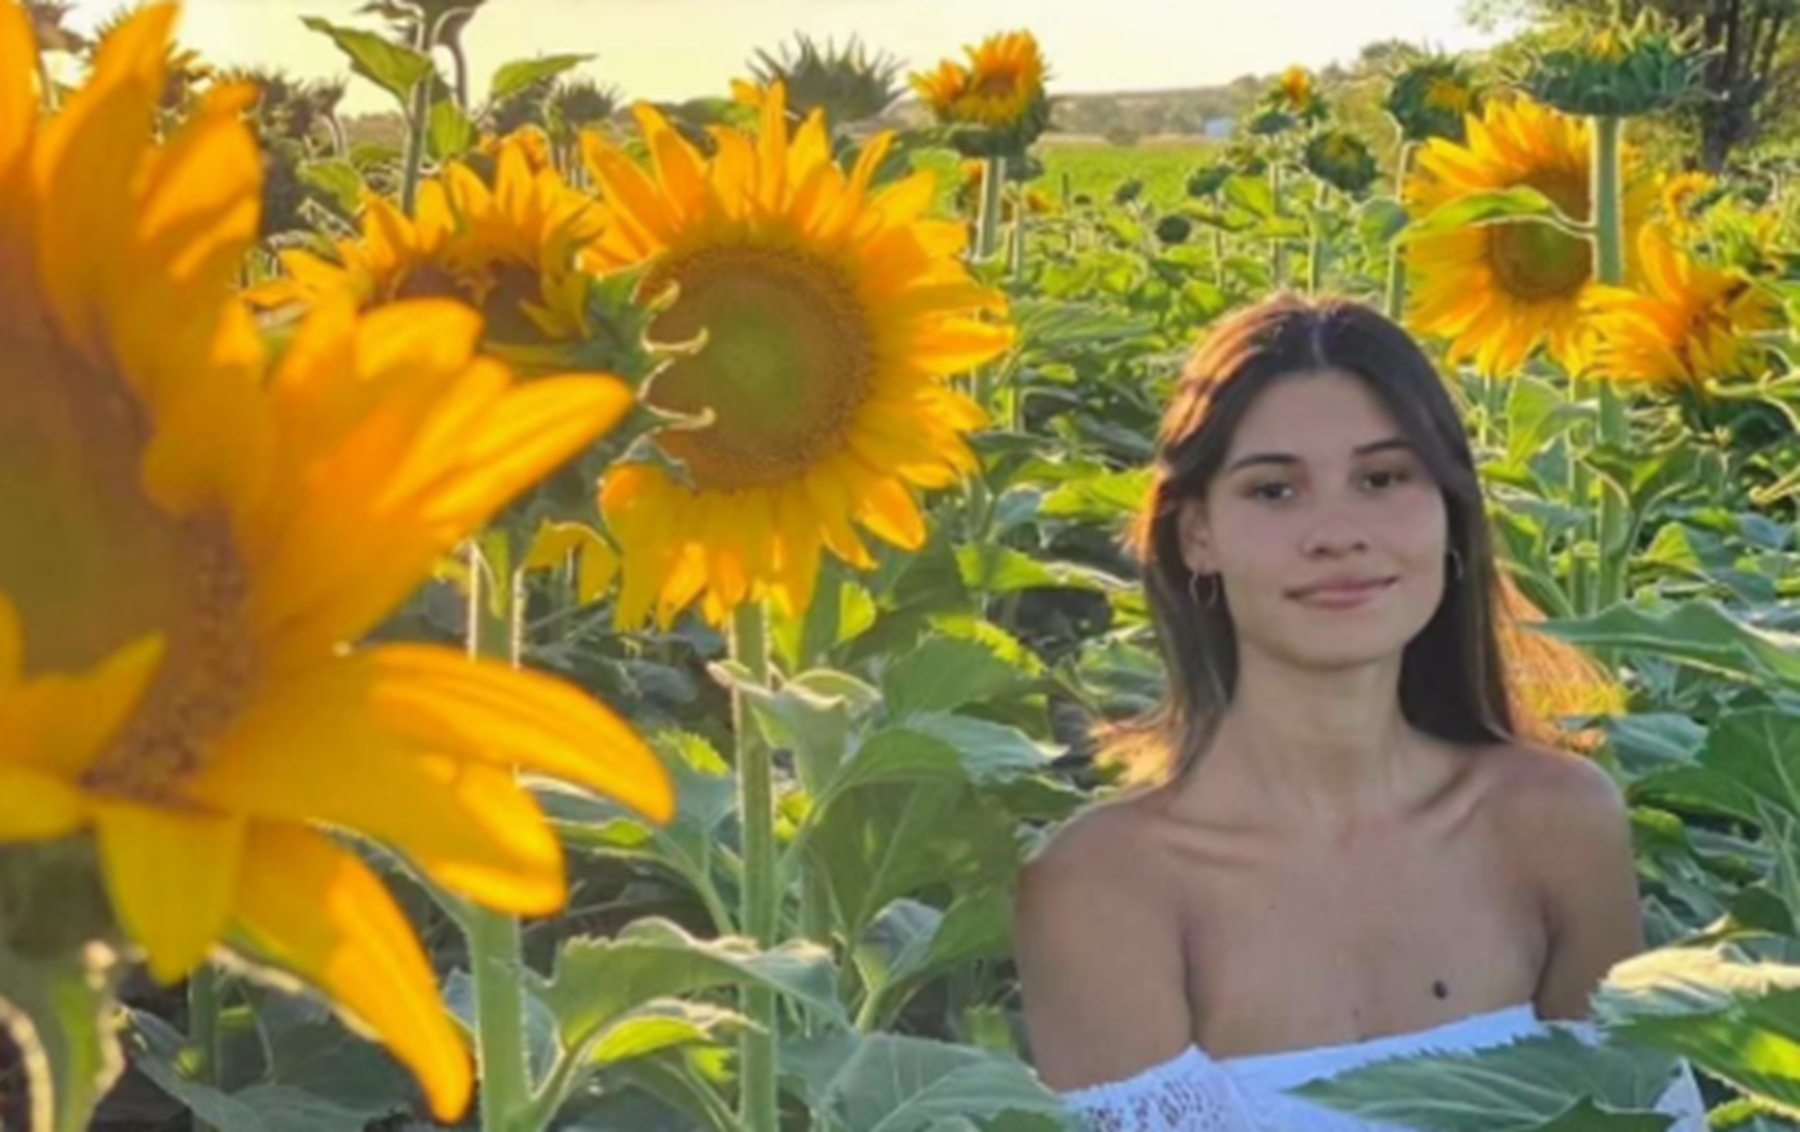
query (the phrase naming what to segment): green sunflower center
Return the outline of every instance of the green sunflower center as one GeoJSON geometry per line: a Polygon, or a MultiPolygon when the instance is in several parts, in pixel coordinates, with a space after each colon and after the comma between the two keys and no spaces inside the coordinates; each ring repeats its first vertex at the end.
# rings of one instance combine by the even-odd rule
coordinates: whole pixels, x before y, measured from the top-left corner
{"type": "Polygon", "coordinates": [[[842,445],[852,418],[872,387],[876,353],[869,318],[841,272],[808,255],[765,247],[741,246],[710,249],[670,262],[656,280],[679,285],[679,298],[651,327],[656,339],[667,342],[690,341],[705,333],[706,343],[695,355],[680,358],[655,378],[646,399],[655,407],[686,415],[714,414],[711,423],[695,429],[670,429],[657,434],[660,447],[686,464],[697,485],[705,490],[734,491],[774,485],[794,479],[842,445]]]}
{"type": "MultiPolygon", "coordinates": [[[[1577,294],[1593,275],[1593,257],[1590,242],[1541,223],[1517,222],[1492,225],[1489,229],[1489,260],[1500,288],[1517,301],[1566,300],[1577,294]]],[[[1588,212],[1588,185],[1579,175],[1571,171],[1556,170],[1537,173],[1523,181],[1552,200],[1562,212],[1577,219],[1586,219],[1588,212]]]]}

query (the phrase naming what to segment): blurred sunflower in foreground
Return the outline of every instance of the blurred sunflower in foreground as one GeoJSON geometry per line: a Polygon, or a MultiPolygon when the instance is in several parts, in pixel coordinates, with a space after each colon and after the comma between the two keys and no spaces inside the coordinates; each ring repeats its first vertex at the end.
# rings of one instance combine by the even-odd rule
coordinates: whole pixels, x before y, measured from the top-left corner
{"type": "MultiPolygon", "coordinates": [[[[1415,330],[1448,338],[1451,362],[1470,360],[1485,374],[1511,376],[1540,345],[1571,372],[1581,369],[1586,354],[1582,303],[1596,284],[1593,249],[1587,240],[1538,221],[1513,221],[1467,227],[1416,241],[1406,256],[1411,290],[1408,320],[1415,330]]],[[[1403,192],[1408,209],[1421,218],[1467,194],[1526,186],[1546,196],[1564,214],[1583,224],[1591,220],[1591,124],[1523,99],[1489,101],[1480,117],[1469,117],[1463,144],[1440,137],[1424,144],[1403,192]]],[[[1653,203],[1654,187],[1628,152],[1625,156],[1624,234],[1631,249],[1653,203]]],[[[1628,252],[1626,278],[1634,280],[1637,264],[1628,252]]]]}
{"type": "Polygon", "coordinates": [[[933,176],[923,172],[878,190],[870,184],[892,141],[886,133],[870,142],[848,174],[832,162],[825,119],[817,112],[790,134],[779,84],[765,98],[757,137],[719,127],[717,157],[705,159],[651,107],[635,110],[655,166],[653,175],[595,135],[585,137],[586,155],[605,204],[606,224],[593,256],[603,270],[650,264],[643,288],[652,299],[678,287],[677,298],[650,326],[658,341],[705,343],[655,376],[644,398],[654,407],[693,419],[657,433],[654,444],[684,467],[680,474],[654,462],[616,466],[606,476],[599,501],[622,551],[624,580],[616,615],[622,625],[639,625],[653,608],[664,627],[697,598],[708,621],[720,624],[738,604],[767,596],[789,614],[809,605],[823,548],[858,568],[875,564],[856,525],[901,548],[920,547],[926,530],[911,488],[948,486],[977,466],[963,435],[984,423],[981,410],[944,380],[1002,354],[1012,341],[1001,294],[977,284],[960,257],[966,239],[962,224],[926,218],[935,196],[933,176]]]}
{"type": "Polygon", "coordinates": [[[438,1118],[455,1118],[471,1094],[470,1062],[409,923],[374,872],[325,828],[385,843],[443,888],[509,913],[549,913],[565,901],[561,848],[514,774],[516,766],[582,783],[664,822],[674,806],[666,770],[622,721],[571,686],[445,649],[405,645],[351,647],[401,602],[443,553],[524,488],[619,420],[632,396],[617,380],[554,378],[516,386],[503,366],[473,357],[481,322],[467,307],[440,301],[400,304],[358,320],[348,299],[324,299],[273,370],[232,284],[257,227],[261,164],[241,114],[251,93],[229,85],[209,94],[164,145],[153,140],[174,7],[156,4],[132,16],[99,50],[91,79],[52,120],[38,118],[30,25],[16,0],[0,0],[0,492],[0,842],[41,842],[90,831],[114,915],[162,982],[177,980],[221,947],[310,983],[376,1033],[419,1078],[438,1118]]]}

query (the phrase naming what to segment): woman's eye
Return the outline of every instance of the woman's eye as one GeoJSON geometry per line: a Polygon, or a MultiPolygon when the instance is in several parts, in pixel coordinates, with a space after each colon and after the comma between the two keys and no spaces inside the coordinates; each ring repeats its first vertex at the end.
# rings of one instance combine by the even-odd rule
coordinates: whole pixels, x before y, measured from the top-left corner
{"type": "Polygon", "coordinates": [[[1281,493],[1290,489],[1290,485],[1282,482],[1267,482],[1254,485],[1250,488],[1248,494],[1255,499],[1277,501],[1285,497],[1281,493]]]}
{"type": "Polygon", "coordinates": [[[1366,481],[1379,488],[1384,488],[1409,481],[1411,477],[1408,471],[1400,469],[1385,469],[1370,473],[1365,477],[1366,481]]]}

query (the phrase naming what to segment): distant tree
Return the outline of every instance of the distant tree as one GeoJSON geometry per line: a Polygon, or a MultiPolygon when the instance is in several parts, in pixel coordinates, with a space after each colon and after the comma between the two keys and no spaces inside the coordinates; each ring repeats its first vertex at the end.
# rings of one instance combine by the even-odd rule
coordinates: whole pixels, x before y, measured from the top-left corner
{"type": "MultiPolygon", "coordinates": [[[[1709,54],[1704,76],[1705,99],[1684,112],[1701,166],[1714,173],[1723,168],[1734,150],[1770,134],[1782,113],[1790,113],[1800,97],[1800,38],[1793,33],[1797,0],[1618,0],[1623,15],[1629,19],[1648,8],[1698,30],[1698,49],[1709,54]]],[[[1556,23],[1584,17],[1600,17],[1611,11],[1614,0],[1465,0],[1465,14],[1476,24],[1490,29],[1512,19],[1556,23]]]]}

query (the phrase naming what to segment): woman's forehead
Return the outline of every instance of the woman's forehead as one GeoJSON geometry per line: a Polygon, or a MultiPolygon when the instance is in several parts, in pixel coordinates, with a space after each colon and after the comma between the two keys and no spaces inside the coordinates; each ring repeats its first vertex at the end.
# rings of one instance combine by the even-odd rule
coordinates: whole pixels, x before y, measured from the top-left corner
{"type": "Polygon", "coordinates": [[[1229,450],[1231,458],[1253,449],[1287,453],[1295,456],[1320,458],[1355,455],[1359,449],[1403,436],[1402,431],[1375,391],[1364,380],[1337,370],[1323,370],[1277,381],[1262,391],[1248,408],[1233,435],[1229,450]]]}

